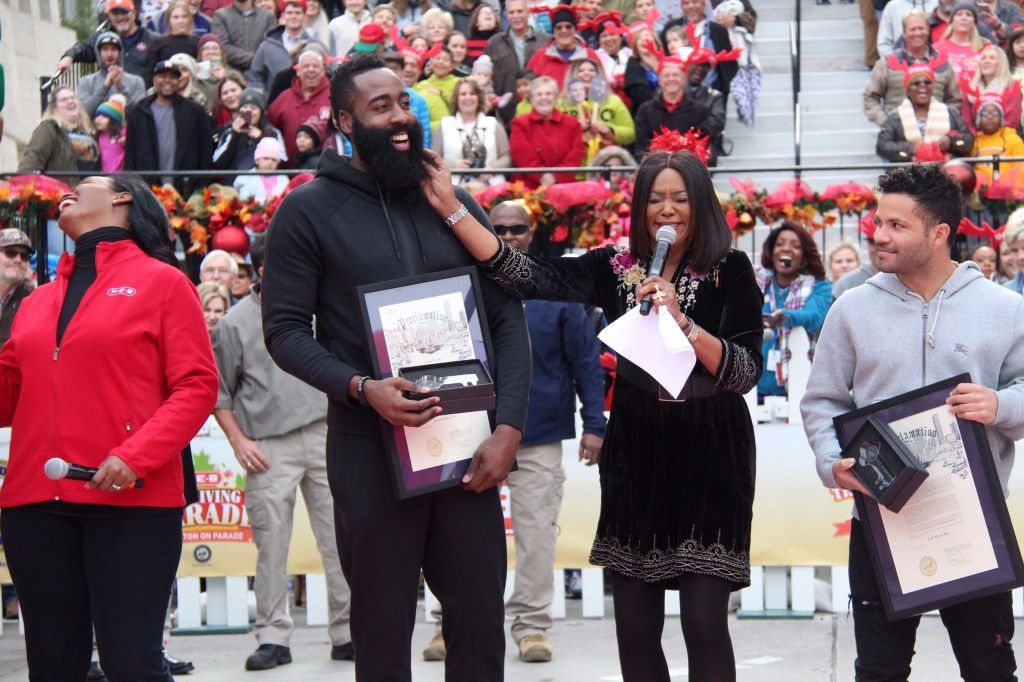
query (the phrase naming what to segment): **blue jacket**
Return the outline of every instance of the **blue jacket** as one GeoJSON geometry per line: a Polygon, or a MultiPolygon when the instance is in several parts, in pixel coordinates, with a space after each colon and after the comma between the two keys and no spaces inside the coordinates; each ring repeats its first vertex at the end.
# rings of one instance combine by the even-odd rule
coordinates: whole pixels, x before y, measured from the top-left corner
{"type": "MultiPolygon", "coordinates": [[[[813,292],[800,310],[784,310],[783,327],[803,327],[810,334],[820,331],[833,300],[831,283],[824,279],[816,281],[813,292]]],[[[765,395],[786,395],[786,387],[778,385],[775,373],[775,367],[768,367],[768,353],[779,346],[774,337],[766,335],[762,345],[764,368],[757,387],[758,393],[765,395]]],[[[788,294],[788,289],[779,288],[773,277],[773,284],[777,305],[781,307],[784,303],[788,294]]],[[[762,313],[769,314],[773,312],[770,297],[766,296],[762,313]]]]}
{"type": "Polygon", "coordinates": [[[575,437],[575,406],[577,394],[582,404],[583,432],[604,436],[606,421],[603,411],[604,395],[604,381],[599,359],[600,348],[593,325],[581,304],[528,299],[524,304],[531,342],[533,375],[522,446],[554,443],[575,437]]]}
{"type": "Polygon", "coordinates": [[[1014,278],[1004,283],[1003,287],[1011,290],[1018,294],[1024,294],[1024,273],[1018,272],[1014,277],[1014,278]]]}

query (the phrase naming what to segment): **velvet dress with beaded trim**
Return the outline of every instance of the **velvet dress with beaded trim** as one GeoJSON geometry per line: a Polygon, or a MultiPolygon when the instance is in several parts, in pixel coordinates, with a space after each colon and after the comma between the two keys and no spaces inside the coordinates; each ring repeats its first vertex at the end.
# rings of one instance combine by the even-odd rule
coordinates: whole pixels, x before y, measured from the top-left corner
{"type": "MultiPolygon", "coordinates": [[[[743,395],[755,386],[761,372],[762,301],[748,257],[733,249],[707,273],[693,272],[685,259],[671,278],[681,310],[705,331],[722,340],[722,363],[714,377],[698,362],[688,383],[704,387],[685,401],[664,400],[651,377],[620,357],[609,423],[600,457],[601,511],[590,561],[630,577],[671,585],[674,578],[687,573],[721,577],[737,590],[750,584],[749,552],[755,472],[755,442],[752,422],[743,395]]],[[[636,305],[636,293],[646,274],[647,264],[634,258],[626,248],[611,246],[593,250],[577,258],[534,258],[504,244],[485,268],[491,278],[519,297],[581,302],[601,306],[610,323],[636,305]]]]}

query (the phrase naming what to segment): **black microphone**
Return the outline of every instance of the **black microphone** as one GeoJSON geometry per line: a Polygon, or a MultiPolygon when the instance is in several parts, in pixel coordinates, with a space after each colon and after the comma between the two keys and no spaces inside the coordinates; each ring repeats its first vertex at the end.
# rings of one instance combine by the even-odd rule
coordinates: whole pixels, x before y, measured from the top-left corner
{"type": "MultiPolygon", "coordinates": [[[[44,468],[45,475],[52,480],[59,480],[65,478],[76,480],[90,481],[97,472],[98,468],[92,467],[88,467],[76,464],[70,463],[58,457],[54,457],[46,461],[44,468]]],[[[140,488],[144,487],[144,483],[143,479],[137,479],[130,487],[140,488]]]]}
{"type": "MultiPolygon", "coordinates": [[[[648,276],[660,276],[662,275],[669,251],[676,239],[676,225],[665,225],[658,229],[655,236],[657,243],[648,276]]],[[[640,315],[648,315],[653,304],[650,295],[641,302],[640,309],[640,315]]]]}

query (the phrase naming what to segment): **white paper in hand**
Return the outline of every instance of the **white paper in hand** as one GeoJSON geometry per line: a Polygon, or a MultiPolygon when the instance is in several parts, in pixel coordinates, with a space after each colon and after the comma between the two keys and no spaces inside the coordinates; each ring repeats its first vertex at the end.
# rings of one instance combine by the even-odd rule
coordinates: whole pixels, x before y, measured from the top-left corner
{"type": "Polygon", "coordinates": [[[696,364],[696,357],[692,346],[670,314],[654,313],[644,316],[639,313],[639,308],[635,307],[599,333],[599,339],[617,353],[650,374],[671,396],[678,396],[696,364]]]}

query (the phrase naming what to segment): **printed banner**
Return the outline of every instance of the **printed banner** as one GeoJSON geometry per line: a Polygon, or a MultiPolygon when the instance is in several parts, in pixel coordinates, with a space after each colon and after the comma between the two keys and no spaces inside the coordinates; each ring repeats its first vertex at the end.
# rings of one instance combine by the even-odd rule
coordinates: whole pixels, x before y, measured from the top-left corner
{"type": "MultiPolygon", "coordinates": [[[[253,575],[255,570],[256,550],[245,504],[246,472],[238,462],[226,437],[212,416],[192,442],[193,461],[200,501],[185,508],[183,515],[183,549],[178,575],[200,577],[253,575]]],[[[297,493],[288,566],[289,574],[323,573],[323,569],[301,492],[297,493]]]]}
{"type": "MultiPolygon", "coordinates": [[[[757,476],[751,554],[753,565],[846,565],[853,496],[843,491],[825,489],[821,484],[801,425],[770,424],[757,426],[757,476]]],[[[203,577],[253,575],[257,555],[245,507],[245,475],[222,431],[211,418],[191,444],[201,500],[183,512],[183,550],[178,575],[203,577]]],[[[586,567],[599,512],[600,494],[597,469],[578,462],[578,440],[563,443],[563,462],[566,478],[559,524],[556,562],[559,567],[586,567]]],[[[288,572],[296,574],[323,572],[301,493],[296,504],[288,572]]],[[[514,539],[506,485],[501,491],[510,566],[514,566],[514,539]]],[[[1024,494],[1008,497],[1009,511],[1019,534],[1024,528],[1024,494]]],[[[0,476],[5,470],[11,430],[0,429],[0,476]]],[[[1010,490],[1024,491],[1024,466],[1017,466],[1010,478],[1010,490]]],[[[0,547],[0,582],[10,582],[6,564],[0,547]]]]}

